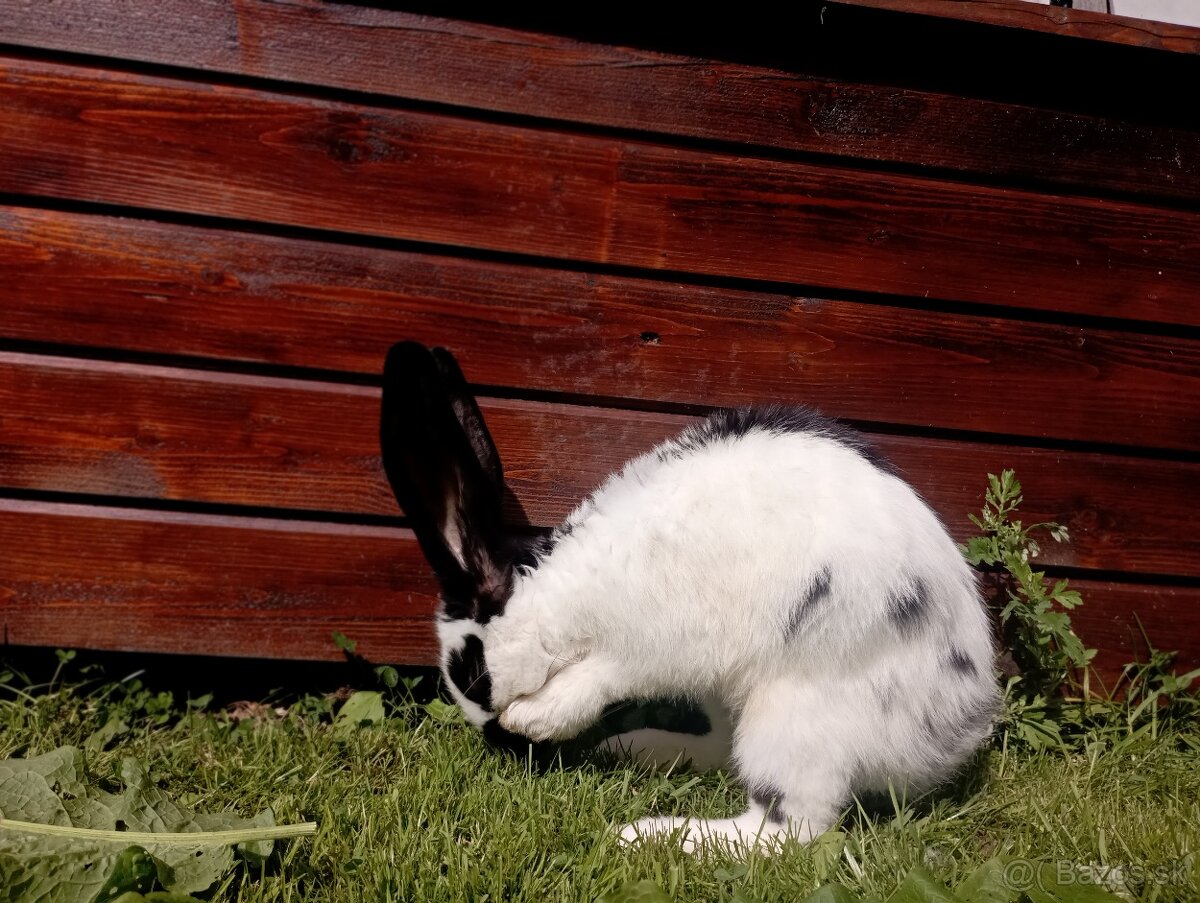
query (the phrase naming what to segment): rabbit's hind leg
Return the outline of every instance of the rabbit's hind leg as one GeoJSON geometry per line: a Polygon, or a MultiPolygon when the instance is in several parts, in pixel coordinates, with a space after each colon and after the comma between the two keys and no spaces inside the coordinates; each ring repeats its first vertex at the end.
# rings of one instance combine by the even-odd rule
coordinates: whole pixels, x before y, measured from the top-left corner
{"type": "Polygon", "coordinates": [[[845,746],[844,726],[832,712],[825,694],[784,682],[774,682],[752,692],[738,718],[734,735],[734,759],[737,772],[747,788],[750,799],[749,810],[734,818],[705,820],[664,817],[648,817],[622,829],[621,838],[630,842],[668,835],[676,837],[687,851],[707,844],[770,848],[787,836],[806,842],[832,826],[849,798],[855,757],[845,746]]]}

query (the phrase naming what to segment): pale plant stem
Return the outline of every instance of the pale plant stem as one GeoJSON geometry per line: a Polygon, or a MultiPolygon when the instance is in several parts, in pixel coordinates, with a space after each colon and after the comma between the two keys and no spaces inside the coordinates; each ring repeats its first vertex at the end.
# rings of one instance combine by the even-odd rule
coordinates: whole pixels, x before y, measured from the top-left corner
{"type": "Polygon", "coordinates": [[[166,844],[190,846],[216,844],[228,845],[246,842],[283,839],[310,835],[316,832],[317,826],[315,822],[215,831],[175,832],[140,832],[90,829],[71,826],[49,825],[0,818],[0,829],[28,833],[104,842],[122,842],[130,844],[166,844]]]}

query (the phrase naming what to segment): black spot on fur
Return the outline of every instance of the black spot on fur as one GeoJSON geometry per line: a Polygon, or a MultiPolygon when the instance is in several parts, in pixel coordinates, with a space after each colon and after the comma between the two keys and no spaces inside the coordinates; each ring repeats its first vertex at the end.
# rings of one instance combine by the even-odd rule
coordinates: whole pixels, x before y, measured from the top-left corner
{"type": "Polygon", "coordinates": [[[658,458],[665,461],[669,457],[682,457],[682,453],[700,449],[720,440],[741,438],[753,431],[780,433],[806,433],[831,439],[851,450],[882,471],[895,474],[895,467],[877,452],[862,434],[807,407],[772,404],[761,406],[719,410],[714,412],[703,422],[687,428],[674,442],[672,447],[660,449],[658,458]]]}
{"type": "Polygon", "coordinates": [[[775,824],[782,824],[784,820],[782,809],[783,792],[776,787],[767,783],[759,783],[749,787],[749,795],[752,802],[766,809],[766,818],[768,822],[775,824]]]}
{"type": "Polygon", "coordinates": [[[873,685],[872,689],[882,713],[890,714],[895,706],[896,688],[890,684],[883,685],[873,685]]]}
{"type": "Polygon", "coordinates": [[[829,568],[825,567],[820,570],[806,592],[796,603],[790,612],[788,622],[785,628],[785,639],[790,640],[795,637],[814,606],[819,603],[829,595],[830,591],[832,574],[829,568]]]}
{"type": "Polygon", "coordinates": [[[482,640],[478,636],[469,635],[461,648],[450,653],[446,668],[448,676],[463,696],[478,705],[486,711],[490,711],[492,687],[485,663],[482,640]]]}
{"type": "Polygon", "coordinates": [[[956,672],[965,676],[974,676],[977,672],[975,662],[958,647],[952,647],[949,653],[947,660],[950,668],[956,672]]]}
{"type": "Polygon", "coordinates": [[[890,592],[887,601],[887,613],[894,626],[905,636],[911,636],[919,630],[928,612],[927,586],[918,578],[908,587],[890,592]]]}

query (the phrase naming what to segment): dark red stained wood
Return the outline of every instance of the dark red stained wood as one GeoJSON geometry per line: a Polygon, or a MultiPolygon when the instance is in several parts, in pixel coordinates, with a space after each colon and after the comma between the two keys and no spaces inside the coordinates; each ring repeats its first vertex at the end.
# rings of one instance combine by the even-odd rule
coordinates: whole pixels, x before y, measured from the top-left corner
{"type": "MultiPolygon", "coordinates": [[[[359,652],[371,660],[426,664],[437,661],[432,621],[436,592],[411,535],[405,530],[272,521],[0,500],[0,544],[7,551],[0,563],[0,624],[10,644],[282,658],[335,659],[341,656],[329,637],[336,629],[357,640],[359,652]]],[[[1087,603],[1075,617],[1084,639],[1102,650],[1098,662],[1108,679],[1141,643],[1131,630],[1135,610],[1157,646],[1181,651],[1181,666],[1200,663],[1200,589],[1077,581],[1087,603]]]]}
{"type": "Polygon", "coordinates": [[[837,0],[842,5],[859,6],[951,18],[991,25],[1018,27],[1054,34],[1190,54],[1200,53],[1200,29],[1183,25],[1031,3],[1020,0],[837,0]]]}
{"type": "Polygon", "coordinates": [[[1072,613],[1072,624],[1087,644],[1099,650],[1094,662],[1103,686],[1112,687],[1123,665],[1135,659],[1146,662],[1146,648],[1142,630],[1156,648],[1180,653],[1175,664],[1180,673],[1200,665],[1200,588],[1127,584],[1074,579],[1070,584],[1080,591],[1084,600],[1084,606],[1072,613]]]}
{"type": "Polygon", "coordinates": [[[1200,194],[1200,135],[1184,130],[885,86],[835,82],[777,70],[598,44],[499,27],[345,4],[246,0],[197,4],[191,0],[164,0],[157,5],[154,29],[146,28],[145,9],[83,0],[61,0],[50,15],[37,5],[17,5],[0,25],[0,39],[12,43],[334,87],[577,122],[959,170],[1145,193],[1190,197],[1200,194]]]}
{"type": "Polygon", "coordinates": [[[404,337],[452,347],[476,383],[659,402],[735,405],[761,400],[803,401],[850,419],[1192,450],[1200,443],[1200,341],[797,297],[579,274],[88,216],[0,208],[0,337],[304,366],[376,374],[389,344],[404,337]]]}
{"type": "Polygon", "coordinates": [[[336,630],[359,642],[358,651],[374,660],[424,664],[436,662],[436,643],[430,618],[436,607],[436,586],[408,530],[152,512],[0,500],[0,616],[6,641],[11,644],[279,658],[341,659],[330,635],[336,630]]]}
{"type": "MultiPolygon", "coordinates": [[[[362,514],[399,514],[380,468],[377,443],[378,394],[371,388],[20,355],[0,355],[0,487],[362,514]]],[[[1029,497],[1026,521],[1056,519],[1070,526],[1075,541],[1066,547],[1047,543],[1045,561],[1091,568],[1200,576],[1200,548],[1186,501],[1200,486],[1200,465],[1035,449],[878,435],[873,439],[939,511],[958,539],[972,532],[966,514],[981,507],[986,473],[1015,467],[1029,497]]],[[[688,419],[671,415],[483,398],[482,406],[505,462],[507,478],[529,523],[553,525],[610,473],[680,429],[688,419]]],[[[524,516],[514,506],[509,519],[520,522],[524,516]]]]}
{"type": "Polygon", "coordinates": [[[1200,215],[1111,201],[1058,197],[805,164],[778,162],[305,99],[9,59],[0,69],[0,190],[241,218],[587,261],[1192,324],[1200,322],[1200,215]]]}

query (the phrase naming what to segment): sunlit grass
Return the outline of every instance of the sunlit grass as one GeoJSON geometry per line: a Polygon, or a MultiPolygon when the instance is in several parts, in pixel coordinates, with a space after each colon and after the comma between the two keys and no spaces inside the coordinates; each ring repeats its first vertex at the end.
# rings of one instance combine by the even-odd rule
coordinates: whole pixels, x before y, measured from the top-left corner
{"type": "Polygon", "coordinates": [[[744,794],[725,774],[651,773],[596,758],[543,771],[492,750],[447,707],[398,699],[384,723],[335,732],[322,699],[306,697],[284,709],[262,706],[240,720],[116,684],[25,692],[11,679],[0,704],[0,757],[37,754],[68,743],[86,748],[93,775],[109,775],[122,756],[137,755],[168,794],[199,811],[232,810],[249,816],[269,805],[281,824],[314,819],[320,828],[313,839],[287,843],[264,869],[238,871],[216,888],[212,899],[250,901],[592,900],[629,881],[651,879],[679,900],[801,900],[827,880],[885,899],[918,863],[952,886],[988,858],[1003,854],[1166,875],[1134,886],[1135,899],[1200,900],[1195,868],[1187,860],[1200,846],[1200,737],[1194,724],[1159,732],[1100,731],[1082,752],[987,750],[957,784],[936,798],[902,804],[899,814],[850,814],[843,831],[807,847],[789,843],[777,856],[687,855],[663,843],[628,849],[617,842],[615,829],[644,815],[662,812],[710,817],[734,814],[744,805],[744,794]]]}

